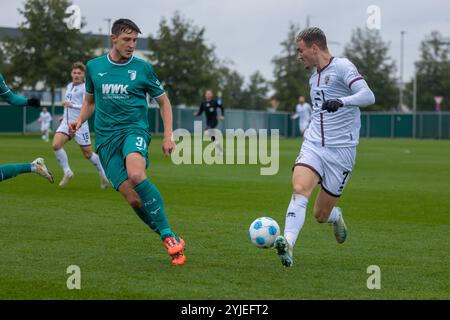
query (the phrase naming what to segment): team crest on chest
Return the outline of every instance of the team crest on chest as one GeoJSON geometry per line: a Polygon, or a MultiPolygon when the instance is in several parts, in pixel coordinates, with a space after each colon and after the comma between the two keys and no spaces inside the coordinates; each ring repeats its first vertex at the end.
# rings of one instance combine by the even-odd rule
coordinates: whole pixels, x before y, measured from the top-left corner
{"type": "Polygon", "coordinates": [[[328,75],[327,75],[324,80],[326,85],[328,85],[328,84],[330,80],[330,76],[328,75]]]}
{"type": "Polygon", "coordinates": [[[128,73],[130,77],[130,81],[131,79],[132,81],[136,79],[137,73],[137,71],[135,70],[128,70],[128,73]]]}

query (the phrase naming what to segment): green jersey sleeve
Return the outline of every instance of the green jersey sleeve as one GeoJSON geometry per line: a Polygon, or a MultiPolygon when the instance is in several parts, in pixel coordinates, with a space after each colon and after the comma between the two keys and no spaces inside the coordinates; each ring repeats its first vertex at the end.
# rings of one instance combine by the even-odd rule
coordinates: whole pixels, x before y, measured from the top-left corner
{"type": "Polygon", "coordinates": [[[0,72],[0,95],[3,95],[9,91],[9,89],[6,84],[2,74],[0,72]]]}
{"type": "Polygon", "coordinates": [[[90,71],[89,64],[90,63],[87,63],[85,73],[85,92],[89,94],[94,94],[94,87],[90,71]]]}
{"type": "Polygon", "coordinates": [[[165,91],[163,87],[157,77],[152,66],[149,64],[147,64],[148,68],[147,69],[146,76],[146,80],[145,87],[146,85],[146,90],[151,97],[153,98],[157,98],[165,94],[165,91]]]}
{"type": "Polygon", "coordinates": [[[18,95],[14,93],[10,90],[6,84],[2,74],[0,74],[0,97],[8,103],[14,106],[24,106],[28,103],[26,98],[18,95]]]}

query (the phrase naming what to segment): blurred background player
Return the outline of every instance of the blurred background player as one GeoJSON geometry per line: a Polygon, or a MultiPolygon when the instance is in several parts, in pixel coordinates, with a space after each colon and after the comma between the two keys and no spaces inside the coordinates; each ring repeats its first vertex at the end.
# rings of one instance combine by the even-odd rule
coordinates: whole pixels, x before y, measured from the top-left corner
{"type": "Polygon", "coordinates": [[[139,217],[154,231],[159,235],[171,259],[172,265],[183,265],[187,259],[184,253],[185,244],[182,238],[175,235],[168,223],[162,196],[154,184],[147,178],[146,169],[149,164],[148,155],[151,138],[148,115],[147,93],[159,103],[164,129],[164,135],[162,149],[165,156],[169,156],[175,147],[172,125],[173,117],[171,104],[151,65],[147,62],[133,55],[140,30],[134,22],[128,19],[119,19],[113,23],[111,34],[113,47],[109,53],[91,60],[87,63],[86,76],[86,96],[78,120],[71,124],[71,132],[79,130],[84,122],[95,112],[95,125],[96,149],[113,187],[120,192],[139,217]]]}
{"type": "Polygon", "coordinates": [[[198,112],[194,112],[194,116],[200,116],[204,111],[206,116],[207,126],[204,134],[211,137],[211,139],[214,143],[215,147],[219,154],[219,155],[223,155],[223,149],[219,140],[216,139],[214,131],[215,131],[218,124],[218,118],[217,109],[220,108],[221,112],[220,120],[224,120],[224,110],[223,105],[221,99],[215,99],[214,94],[212,90],[206,90],[204,95],[205,99],[200,105],[198,112]]]}
{"type": "MultiPolygon", "coordinates": [[[[46,166],[43,158],[36,158],[33,162],[29,163],[16,163],[12,164],[0,165],[0,182],[5,180],[16,176],[21,174],[34,172],[45,178],[50,182],[53,183],[53,177],[51,173],[46,166]]],[[[40,100],[34,97],[29,99],[18,95],[11,91],[6,84],[2,74],[0,72],[0,98],[2,99],[11,105],[20,107],[25,106],[40,107],[40,100]]]]}
{"type": "Polygon", "coordinates": [[[41,126],[41,132],[42,136],[41,137],[44,141],[48,142],[49,140],[49,134],[50,126],[52,119],[52,117],[50,113],[48,112],[46,107],[43,107],[42,111],[40,113],[38,120],[41,126]]]}
{"type": "Polygon", "coordinates": [[[291,118],[295,119],[299,118],[299,128],[302,136],[304,136],[304,132],[308,126],[311,119],[312,110],[310,104],[305,101],[305,97],[303,96],[299,96],[299,102],[296,106],[296,111],[291,118]]]}
{"type": "Polygon", "coordinates": [[[64,187],[70,180],[74,174],[70,167],[67,154],[63,147],[68,141],[74,138],[86,159],[90,160],[99,173],[101,180],[101,188],[106,189],[108,185],[108,180],[106,176],[97,154],[92,151],[89,127],[88,122],[84,123],[74,136],[69,135],[69,123],[76,121],[79,116],[85,93],[85,65],[81,62],[77,62],[73,64],[71,74],[72,82],[67,85],[65,99],[63,104],[64,108],[64,113],[60,124],[54,136],[52,146],[57,159],[64,173],[63,177],[58,186],[64,187]]]}
{"type": "Polygon", "coordinates": [[[275,242],[275,247],[284,267],[289,267],[293,265],[293,249],[300,231],[304,224],[306,211],[309,199],[313,191],[320,182],[321,187],[314,206],[314,216],[319,223],[327,222],[332,225],[336,241],[341,244],[346,240],[347,230],[341,209],[335,206],[349,180],[356,158],[356,147],[359,141],[360,121],[360,108],[373,104],[376,100],[373,93],[364,79],[353,64],[347,58],[336,58],[332,56],[328,49],[325,35],[321,29],[315,27],[306,29],[299,33],[296,39],[298,51],[298,59],[303,61],[305,68],[315,67],[316,71],[312,75],[309,82],[311,86],[311,100],[314,104],[311,123],[305,133],[300,153],[295,162],[292,180],[293,192],[286,214],[284,236],[280,235],[275,242]]]}

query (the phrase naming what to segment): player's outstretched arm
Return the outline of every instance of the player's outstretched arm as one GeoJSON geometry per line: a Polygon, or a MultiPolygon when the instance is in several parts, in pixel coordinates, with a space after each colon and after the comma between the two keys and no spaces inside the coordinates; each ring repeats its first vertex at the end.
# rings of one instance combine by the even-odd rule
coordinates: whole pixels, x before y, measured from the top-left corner
{"type": "Polygon", "coordinates": [[[173,140],[173,133],[172,120],[173,116],[171,103],[166,94],[165,94],[157,98],[157,101],[160,107],[160,111],[163,122],[164,128],[164,135],[162,148],[163,152],[166,156],[170,155],[176,146],[173,140]]]}
{"type": "Polygon", "coordinates": [[[25,106],[31,106],[36,108],[40,107],[40,100],[37,98],[30,98],[28,99],[22,96],[16,94],[10,90],[8,91],[2,95],[0,95],[0,97],[4,99],[7,103],[11,105],[20,107],[25,106]]]}
{"type": "Polygon", "coordinates": [[[11,105],[20,107],[25,106],[40,107],[40,100],[37,98],[33,97],[29,99],[26,98],[22,96],[16,94],[7,86],[2,74],[0,72],[0,98],[7,102],[7,103],[11,105]]]}
{"type": "Polygon", "coordinates": [[[81,109],[79,116],[76,122],[74,122],[70,123],[69,128],[69,132],[72,136],[81,126],[81,125],[91,117],[95,110],[95,102],[94,95],[88,94],[86,94],[81,109]]]}
{"type": "Polygon", "coordinates": [[[361,79],[361,80],[355,82],[351,85],[352,95],[345,97],[340,98],[344,105],[345,106],[354,106],[365,107],[371,105],[375,103],[375,98],[374,94],[370,88],[365,80],[361,79]]]}
{"type": "Polygon", "coordinates": [[[195,117],[196,116],[200,116],[203,112],[203,104],[200,104],[199,110],[198,111],[193,113],[195,117]]]}

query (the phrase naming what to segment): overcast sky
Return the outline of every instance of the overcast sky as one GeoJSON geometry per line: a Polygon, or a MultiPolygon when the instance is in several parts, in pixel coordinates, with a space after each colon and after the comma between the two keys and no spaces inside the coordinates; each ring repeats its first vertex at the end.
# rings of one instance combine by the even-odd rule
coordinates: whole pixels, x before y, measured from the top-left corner
{"type": "MultiPolygon", "coordinates": [[[[247,77],[258,69],[268,79],[273,79],[273,71],[272,58],[281,52],[280,42],[286,39],[290,22],[299,24],[301,28],[306,27],[306,17],[310,16],[310,25],[322,28],[326,33],[328,40],[341,43],[328,45],[333,55],[338,56],[342,53],[344,45],[349,42],[352,30],[358,27],[365,27],[369,16],[367,9],[371,4],[380,7],[380,29],[383,40],[390,42],[390,54],[397,64],[397,70],[400,64],[400,31],[405,29],[404,46],[404,81],[408,80],[413,74],[414,62],[419,56],[418,49],[421,41],[433,30],[438,30],[446,37],[450,36],[450,2],[441,0],[414,1],[400,0],[340,0],[169,0],[73,0],[73,4],[80,6],[87,25],[83,30],[98,33],[101,29],[105,34],[107,27],[106,18],[116,19],[124,17],[134,20],[142,30],[144,35],[156,34],[161,17],[170,18],[177,10],[196,25],[206,29],[206,41],[216,47],[216,53],[219,58],[234,61],[236,70],[247,77]]],[[[22,19],[17,9],[23,7],[23,0],[0,0],[0,27],[17,27],[22,19]]]]}

